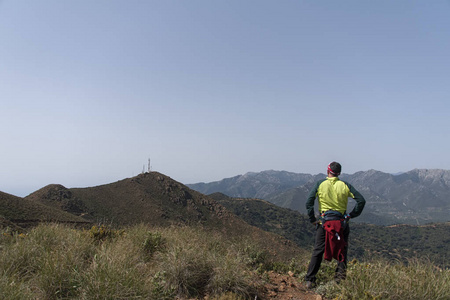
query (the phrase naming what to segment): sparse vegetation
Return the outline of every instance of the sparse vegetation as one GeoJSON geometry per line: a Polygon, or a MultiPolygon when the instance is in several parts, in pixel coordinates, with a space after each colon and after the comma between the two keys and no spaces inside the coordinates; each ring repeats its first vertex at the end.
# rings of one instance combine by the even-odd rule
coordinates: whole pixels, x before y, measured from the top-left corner
{"type": "Polygon", "coordinates": [[[418,299],[424,299],[445,300],[450,298],[450,270],[443,270],[426,261],[421,261],[414,259],[409,261],[407,265],[401,262],[395,262],[380,258],[366,262],[359,262],[355,260],[349,263],[348,276],[346,280],[337,285],[331,282],[331,276],[328,276],[330,280],[319,286],[316,291],[326,294],[327,298],[344,300],[345,299],[377,300],[386,299],[393,300],[418,299]]]}
{"type": "Polygon", "coordinates": [[[199,297],[203,295],[218,296],[227,294],[246,297],[255,292],[256,285],[252,264],[253,258],[249,258],[243,243],[230,241],[219,234],[211,234],[202,229],[189,227],[150,228],[142,224],[128,228],[118,233],[103,226],[92,228],[88,230],[77,230],[59,225],[40,225],[25,235],[5,233],[1,235],[0,266],[0,299],[172,299],[177,295],[183,297],[199,297]],[[98,232],[106,232],[111,233],[103,235],[98,232]]]}
{"type": "MultiPolygon", "coordinates": [[[[140,225],[118,230],[103,226],[82,230],[60,225],[49,224],[37,226],[26,233],[12,233],[4,230],[0,236],[0,299],[150,299],[201,298],[207,295],[212,299],[253,299],[267,276],[267,270],[282,273],[293,272],[300,284],[310,257],[298,257],[286,263],[273,261],[270,253],[261,249],[251,241],[243,241],[228,238],[222,234],[195,227],[174,227],[158,228],[140,225]],[[99,238],[91,232],[108,232],[105,238],[99,238]]],[[[333,284],[334,263],[325,262],[319,273],[319,284],[315,291],[330,299],[446,299],[450,293],[450,271],[436,267],[431,263],[411,259],[407,265],[379,258],[368,262],[353,261],[349,263],[348,278],[339,285],[333,284]]]]}
{"type": "Polygon", "coordinates": [[[450,268],[450,250],[448,233],[450,229],[450,222],[418,226],[404,225],[388,226],[388,227],[363,224],[352,224],[351,242],[350,249],[353,256],[358,258],[380,256],[388,260],[399,260],[406,264],[413,259],[418,258],[430,260],[431,263],[437,265],[442,268],[450,268]]]}

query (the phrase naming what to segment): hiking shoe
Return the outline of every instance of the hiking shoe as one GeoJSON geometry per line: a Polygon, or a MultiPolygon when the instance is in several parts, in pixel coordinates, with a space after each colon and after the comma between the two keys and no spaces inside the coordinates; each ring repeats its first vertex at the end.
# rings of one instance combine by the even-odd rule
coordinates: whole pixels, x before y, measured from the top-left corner
{"type": "Polygon", "coordinates": [[[307,289],[311,289],[315,287],[316,285],[314,282],[310,281],[306,281],[305,285],[307,289]]]}

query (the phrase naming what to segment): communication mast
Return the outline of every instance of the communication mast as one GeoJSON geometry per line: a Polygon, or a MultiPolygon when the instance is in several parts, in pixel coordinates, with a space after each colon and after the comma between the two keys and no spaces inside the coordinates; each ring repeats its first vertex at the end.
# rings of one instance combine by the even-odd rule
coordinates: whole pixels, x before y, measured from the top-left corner
{"type": "Polygon", "coordinates": [[[149,157],[148,162],[148,173],[152,172],[151,171],[151,161],[149,157]]]}

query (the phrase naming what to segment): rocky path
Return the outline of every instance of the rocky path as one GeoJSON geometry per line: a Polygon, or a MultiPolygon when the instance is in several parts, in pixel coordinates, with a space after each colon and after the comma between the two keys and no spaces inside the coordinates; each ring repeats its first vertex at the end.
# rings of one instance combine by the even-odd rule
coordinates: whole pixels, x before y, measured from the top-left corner
{"type": "Polygon", "coordinates": [[[273,299],[280,300],[324,300],[321,295],[315,294],[307,289],[299,279],[291,275],[294,274],[287,275],[283,275],[272,272],[267,273],[269,281],[268,283],[264,285],[264,289],[260,295],[256,300],[269,300],[273,299]]]}

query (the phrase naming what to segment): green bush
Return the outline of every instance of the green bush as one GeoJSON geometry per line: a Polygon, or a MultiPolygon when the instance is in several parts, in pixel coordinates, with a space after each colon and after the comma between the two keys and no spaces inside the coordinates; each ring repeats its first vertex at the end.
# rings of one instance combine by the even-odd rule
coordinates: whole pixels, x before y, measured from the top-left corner
{"type": "Polygon", "coordinates": [[[142,244],[143,249],[146,254],[147,254],[149,258],[151,258],[155,252],[160,251],[164,248],[165,244],[165,241],[162,236],[161,233],[157,232],[153,233],[152,232],[148,232],[146,237],[142,244]]]}

